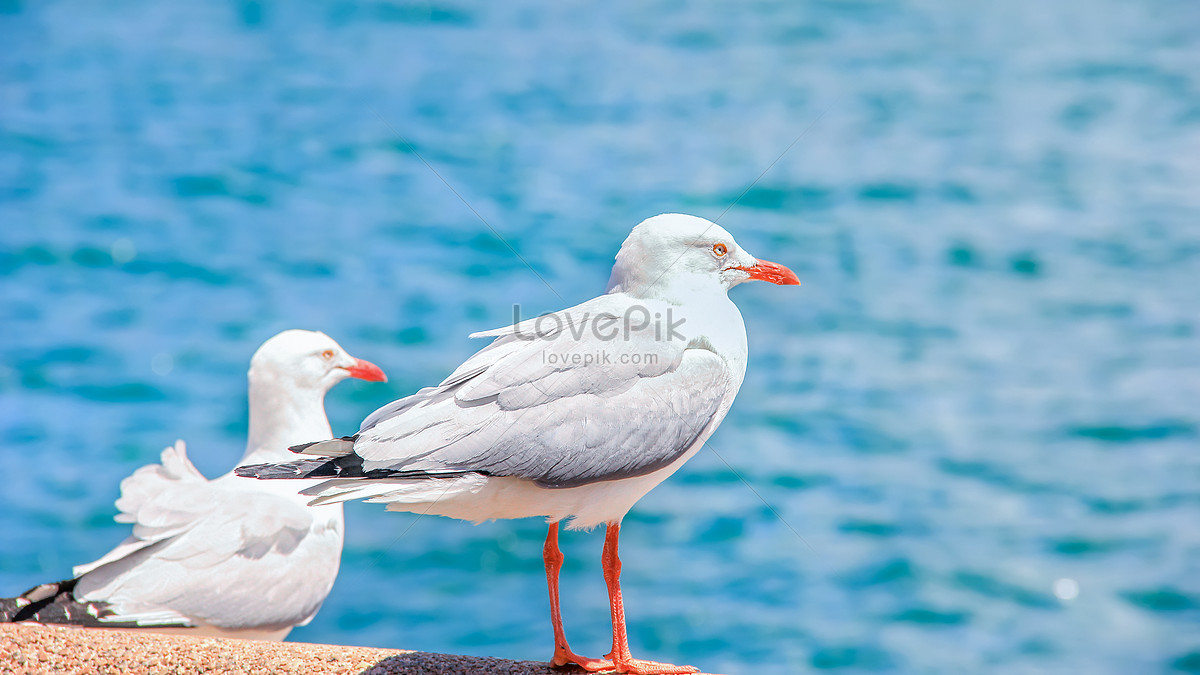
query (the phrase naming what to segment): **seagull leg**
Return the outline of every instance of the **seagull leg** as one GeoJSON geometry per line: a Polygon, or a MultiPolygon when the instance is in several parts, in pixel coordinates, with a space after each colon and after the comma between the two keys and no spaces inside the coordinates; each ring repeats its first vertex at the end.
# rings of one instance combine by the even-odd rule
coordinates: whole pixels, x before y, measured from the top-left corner
{"type": "Polygon", "coordinates": [[[609,522],[606,527],[606,535],[602,555],[602,565],[605,579],[609,592],[613,629],[613,643],[612,652],[606,656],[612,659],[617,673],[641,675],[657,675],[698,673],[698,669],[691,666],[679,666],[633,658],[630,652],[619,580],[621,565],[618,555],[619,522],[609,522]]]}
{"type": "Polygon", "coordinates": [[[551,667],[559,667],[574,663],[590,672],[613,669],[613,662],[602,659],[590,659],[573,653],[566,640],[559,607],[559,575],[564,558],[558,547],[558,522],[550,523],[543,553],[548,585],[555,646],[554,656],[551,662],[551,667]]]}

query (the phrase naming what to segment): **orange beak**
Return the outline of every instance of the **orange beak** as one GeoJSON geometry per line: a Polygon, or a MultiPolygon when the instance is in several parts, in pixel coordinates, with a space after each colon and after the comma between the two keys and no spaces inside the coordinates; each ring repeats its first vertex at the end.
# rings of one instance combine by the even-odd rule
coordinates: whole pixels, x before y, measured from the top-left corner
{"type": "Polygon", "coordinates": [[[738,267],[748,273],[751,279],[766,281],[778,285],[801,285],[797,275],[790,269],[777,263],[759,259],[756,264],[750,267],[738,267]]]}
{"type": "Polygon", "coordinates": [[[387,382],[387,375],[377,366],[371,362],[360,359],[356,359],[355,365],[346,369],[351,377],[373,382],[387,382]]]}

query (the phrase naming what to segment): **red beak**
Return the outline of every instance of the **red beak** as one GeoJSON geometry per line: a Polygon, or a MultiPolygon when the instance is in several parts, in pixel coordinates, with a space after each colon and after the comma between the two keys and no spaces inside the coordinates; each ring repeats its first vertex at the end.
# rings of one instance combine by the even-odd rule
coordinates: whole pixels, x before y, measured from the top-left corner
{"type": "Polygon", "coordinates": [[[387,375],[377,366],[371,362],[360,359],[356,359],[355,365],[346,369],[351,377],[373,382],[387,382],[387,375]]]}
{"type": "Polygon", "coordinates": [[[773,262],[759,259],[754,266],[738,268],[747,272],[751,279],[761,280],[780,285],[801,285],[796,273],[784,266],[773,262]]]}

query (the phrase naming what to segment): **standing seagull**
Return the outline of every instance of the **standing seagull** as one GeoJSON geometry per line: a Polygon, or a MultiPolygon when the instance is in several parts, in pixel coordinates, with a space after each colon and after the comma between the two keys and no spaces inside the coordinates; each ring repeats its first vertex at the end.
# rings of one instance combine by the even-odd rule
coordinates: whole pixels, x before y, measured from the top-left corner
{"type": "MultiPolygon", "coordinates": [[[[281,485],[244,481],[229,473],[209,482],[189,462],[182,440],[162,452],[162,463],[144,466],[122,481],[116,521],[133,524],[133,534],[98,561],[75,567],[73,579],[38,586],[16,598],[0,600],[0,620],[76,624],[246,638],[282,640],[295,625],[305,625],[313,618],[333,585],[339,567],[343,536],[342,504],[309,508],[306,499],[281,485]]],[[[332,433],[324,408],[324,396],[332,386],[348,377],[386,382],[386,375],[374,364],[350,356],[332,339],[320,332],[289,330],[270,338],[253,356],[249,373],[249,436],[242,462],[287,460],[289,445],[332,433]]]]}
{"type": "Polygon", "coordinates": [[[292,450],[322,458],[239,467],[236,474],[261,478],[328,478],[324,483],[303,490],[314,505],[357,499],[386,504],[389,510],[431,513],[472,521],[542,516],[550,522],[544,550],[555,642],[552,666],[576,664],[589,671],[612,670],[622,673],[693,673],[695,668],[634,659],[629,651],[619,579],[618,540],[621,520],[634,503],[693,456],[725,417],[743,380],[748,355],[743,317],[727,296],[728,289],[753,278],[787,286],[800,283],[787,267],[757,259],[739,247],[730,234],[715,223],[688,215],[666,214],[650,218],[635,227],[618,252],[606,294],[565,310],[471,337],[496,337],[441,383],[376,410],[353,437],[306,444],[292,450]],[[557,544],[559,523],[568,518],[571,530],[607,524],[601,564],[609,591],[614,641],[607,659],[590,659],[572,653],[565,638],[558,603],[558,578],[563,558],[557,544]]]}

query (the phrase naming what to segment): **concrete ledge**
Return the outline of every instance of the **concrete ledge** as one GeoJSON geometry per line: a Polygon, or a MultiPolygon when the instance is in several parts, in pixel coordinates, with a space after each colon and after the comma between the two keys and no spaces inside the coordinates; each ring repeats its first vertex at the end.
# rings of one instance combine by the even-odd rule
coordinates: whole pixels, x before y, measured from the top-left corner
{"type": "Polygon", "coordinates": [[[56,674],[63,673],[131,675],[156,674],[221,673],[267,675],[278,673],[301,675],[337,674],[392,675],[493,674],[514,675],[562,675],[565,671],[551,670],[546,662],[519,661],[395,650],[289,642],[267,642],[218,638],[165,635],[139,631],[122,631],[25,623],[21,624],[0,624],[0,673],[56,674]]]}

